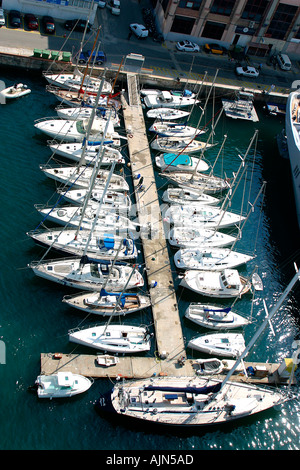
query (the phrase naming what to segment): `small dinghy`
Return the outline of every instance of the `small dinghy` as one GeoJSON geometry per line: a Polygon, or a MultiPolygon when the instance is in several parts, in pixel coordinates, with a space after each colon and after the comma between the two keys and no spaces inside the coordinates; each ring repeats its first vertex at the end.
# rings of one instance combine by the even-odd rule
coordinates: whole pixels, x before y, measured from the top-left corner
{"type": "Polygon", "coordinates": [[[41,375],[36,378],[35,385],[37,390],[37,394],[39,398],[65,398],[80,394],[88,390],[91,386],[93,382],[89,379],[81,375],[70,373],[72,372],[59,372],[49,375],[41,375]]]}
{"type": "Polygon", "coordinates": [[[186,171],[193,172],[197,170],[197,172],[202,172],[207,171],[211,166],[203,159],[192,157],[186,154],[163,153],[155,157],[155,161],[156,165],[160,170],[165,172],[180,171],[186,171]]]}
{"type": "Polygon", "coordinates": [[[243,335],[239,333],[210,333],[212,334],[202,335],[190,340],[188,344],[188,347],[207,354],[220,356],[223,357],[230,357],[235,358],[241,355],[245,348],[245,343],[243,335]]]}
{"type": "Polygon", "coordinates": [[[69,341],[82,345],[101,350],[114,353],[137,353],[147,351],[149,351],[151,346],[151,335],[146,327],[139,327],[127,325],[102,325],[80,330],[69,330],[69,341]]]}
{"type": "Polygon", "coordinates": [[[106,367],[110,367],[115,365],[119,363],[119,358],[115,356],[109,355],[102,355],[98,354],[97,356],[97,360],[96,360],[98,365],[106,367]]]}
{"type": "Polygon", "coordinates": [[[200,246],[204,248],[223,247],[231,245],[236,241],[236,237],[211,229],[204,229],[206,228],[197,229],[182,227],[174,227],[170,230],[168,239],[170,244],[175,248],[188,247],[196,249],[200,246]]]}
{"type": "Polygon", "coordinates": [[[241,276],[237,270],[233,269],[226,269],[220,272],[216,271],[207,271],[189,270],[185,271],[180,285],[204,296],[220,298],[237,298],[250,291],[251,287],[251,283],[245,278],[241,276]]]}
{"type": "Polygon", "coordinates": [[[89,313],[105,316],[118,316],[125,315],[145,309],[151,305],[150,297],[147,295],[136,293],[110,293],[103,289],[99,292],[83,293],[78,295],[70,296],[65,296],[62,301],[70,306],[89,313]]]}
{"type": "Polygon", "coordinates": [[[223,307],[207,304],[191,303],[187,309],[186,308],[185,317],[202,327],[218,330],[230,329],[243,327],[249,324],[251,322],[244,317],[231,310],[231,307],[223,307]]]}
{"type": "Polygon", "coordinates": [[[201,248],[197,249],[191,248],[183,248],[174,254],[174,261],[177,268],[184,269],[212,270],[219,271],[223,270],[226,268],[235,268],[247,263],[255,257],[234,251],[228,248],[201,248]]]}
{"type": "Polygon", "coordinates": [[[190,112],[181,110],[180,109],[164,108],[158,108],[154,109],[148,110],[146,114],[148,118],[151,118],[165,120],[175,120],[185,118],[189,116],[190,112]]]}
{"type": "Polygon", "coordinates": [[[194,203],[206,205],[217,205],[220,203],[220,199],[217,198],[202,192],[191,190],[187,188],[178,188],[170,187],[166,190],[165,190],[162,196],[163,201],[170,204],[189,205],[194,203]]]}
{"type": "MultiPolygon", "coordinates": [[[[233,366],[235,362],[234,360],[229,360],[214,358],[210,358],[206,359],[199,359],[193,360],[193,367],[196,371],[196,375],[209,375],[224,374],[228,372],[233,366]]],[[[240,364],[236,369],[236,373],[244,372],[244,367],[240,364]]]]}
{"type": "Polygon", "coordinates": [[[21,97],[27,95],[31,93],[31,89],[29,89],[26,85],[22,83],[18,83],[3,90],[0,93],[6,99],[13,99],[21,97]]]}
{"type": "Polygon", "coordinates": [[[179,153],[181,154],[198,152],[210,148],[213,144],[208,144],[200,141],[180,138],[176,137],[158,137],[149,145],[152,149],[167,153],[179,153]]]}

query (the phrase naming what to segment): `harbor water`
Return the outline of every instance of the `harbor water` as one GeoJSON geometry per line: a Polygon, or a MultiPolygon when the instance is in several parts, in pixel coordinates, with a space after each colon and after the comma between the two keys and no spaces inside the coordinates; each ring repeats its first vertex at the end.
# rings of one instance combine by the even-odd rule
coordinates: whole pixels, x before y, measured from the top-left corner
{"type": "MultiPolygon", "coordinates": [[[[63,400],[39,400],[36,395],[28,390],[40,372],[40,353],[96,353],[68,342],[68,330],[101,322],[62,303],[62,297],[75,291],[34,276],[27,264],[40,259],[46,251],[36,245],[25,233],[40,226],[41,218],[33,205],[56,203],[55,183],[44,176],[38,165],[48,163],[51,155],[46,138],[34,129],[34,120],[56,115],[55,108],[59,102],[45,90],[46,82],[40,75],[18,74],[3,69],[0,76],[8,86],[21,81],[32,90],[31,94],[1,106],[1,139],[0,152],[2,172],[1,181],[1,297],[0,338],[5,347],[5,354],[0,365],[1,388],[0,450],[67,450],[138,451],[149,450],[164,453],[171,451],[188,452],[206,450],[300,450],[299,399],[288,402],[278,410],[272,410],[222,426],[190,431],[148,427],[144,424],[134,427],[118,418],[106,418],[96,413],[94,404],[100,394],[112,387],[114,381],[108,378],[95,381],[89,391],[74,398],[63,400]]],[[[239,156],[245,153],[256,128],[259,136],[246,159],[247,168],[237,190],[233,195],[230,210],[247,212],[265,180],[266,187],[247,223],[235,250],[255,253],[255,258],[240,270],[246,277],[256,269],[263,281],[264,289],[255,295],[252,323],[244,330],[245,340],[249,341],[265,316],[262,298],[270,309],[294,275],[294,262],[300,267],[299,236],[288,160],[281,157],[278,152],[276,136],[284,126],[284,118],[267,116],[261,104],[257,108],[260,119],[258,123],[234,121],[222,115],[213,138],[216,145],[205,153],[206,160],[213,164],[225,134],[227,139],[216,166],[216,174],[224,168],[228,178],[238,171],[241,161],[239,156]]],[[[279,362],[293,354],[292,344],[300,335],[299,307],[300,287],[297,283],[284,306],[273,318],[274,335],[267,329],[247,357],[247,361],[268,362],[279,362]]],[[[172,261],[174,251],[170,248],[170,255],[185,342],[203,331],[183,317],[189,302],[203,301],[203,297],[179,287],[180,277],[172,261]]],[[[136,325],[147,324],[154,333],[150,310],[127,317],[123,321],[136,325]]],[[[201,121],[201,127],[211,122],[221,105],[220,101],[211,101],[201,121]]],[[[251,315],[251,295],[238,300],[237,309],[247,315],[251,315]]],[[[159,194],[168,186],[167,180],[156,171],[159,194]]],[[[188,124],[197,126],[201,112],[197,108],[188,124]]],[[[186,350],[189,358],[202,357],[194,351],[186,350]]],[[[129,183],[131,176],[127,165],[124,170],[129,183]]],[[[150,355],[156,354],[154,341],[150,355]]],[[[142,252],[139,261],[143,270],[142,252]]],[[[147,129],[152,121],[146,120],[147,129]]]]}

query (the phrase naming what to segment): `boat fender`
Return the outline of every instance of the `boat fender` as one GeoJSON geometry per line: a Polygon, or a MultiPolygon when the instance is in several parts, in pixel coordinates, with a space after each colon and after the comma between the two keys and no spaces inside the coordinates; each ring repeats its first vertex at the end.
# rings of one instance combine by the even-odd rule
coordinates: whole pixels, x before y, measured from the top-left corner
{"type": "Polygon", "coordinates": [[[133,134],[129,134],[128,137],[131,138],[133,137],[133,134]]]}

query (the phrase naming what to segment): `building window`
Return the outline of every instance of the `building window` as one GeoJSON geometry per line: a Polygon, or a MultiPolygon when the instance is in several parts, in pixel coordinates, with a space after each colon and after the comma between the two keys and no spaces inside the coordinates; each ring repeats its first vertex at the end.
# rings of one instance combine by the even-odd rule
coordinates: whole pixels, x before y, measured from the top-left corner
{"type": "Polygon", "coordinates": [[[226,25],[224,24],[207,21],[205,25],[202,33],[201,36],[207,38],[221,40],[222,38],[223,33],[225,29],[226,25]]]}
{"type": "Polygon", "coordinates": [[[269,1],[265,0],[248,0],[241,16],[244,19],[248,19],[252,21],[260,22],[264,14],[269,3],[269,1]]]}
{"type": "Polygon", "coordinates": [[[300,39],[300,29],[299,27],[298,31],[295,36],[295,39],[300,39]]]}
{"type": "Polygon", "coordinates": [[[273,17],[271,21],[268,29],[266,32],[266,36],[281,40],[285,38],[286,33],[293,22],[295,15],[297,11],[297,7],[295,6],[283,4],[279,4],[273,17]]]}
{"type": "Polygon", "coordinates": [[[199,10],[201,5],[202,0],[194,1],[184,0],[180,0],[178,7],[181,8],[185,8],[195,10],[199,10]]]}
{"type": "Polygon", "coordinates": [[[236,0],[214,0],[214,1],[210,10],[211,13],[220,14],[220,15],[229,16],[231,15],[236,0]]]}
{"type": "Polygon", "coordinates": [[[195,18],[190,18],[179,16],[175,16],[171,29],[172,32],[176,32],[184,34],[190,35],[194,26],[195,22],[195,18]]]}

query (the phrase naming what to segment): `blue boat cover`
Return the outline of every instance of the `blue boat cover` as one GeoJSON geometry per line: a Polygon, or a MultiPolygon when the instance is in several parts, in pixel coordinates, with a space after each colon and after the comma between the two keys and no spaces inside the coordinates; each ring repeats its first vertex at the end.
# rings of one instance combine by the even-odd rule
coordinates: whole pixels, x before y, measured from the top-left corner
{"type": "Polygon", "coordinates": [[[192,161],[190,156],[182,154],[178,156],[176,154],[172,153],[167,153],[162,157],[164,157],[164,161],[166,165],[178,166],[179,165],[192,165],[192,161]]]}

